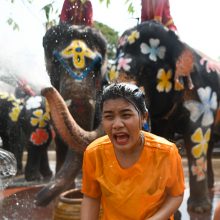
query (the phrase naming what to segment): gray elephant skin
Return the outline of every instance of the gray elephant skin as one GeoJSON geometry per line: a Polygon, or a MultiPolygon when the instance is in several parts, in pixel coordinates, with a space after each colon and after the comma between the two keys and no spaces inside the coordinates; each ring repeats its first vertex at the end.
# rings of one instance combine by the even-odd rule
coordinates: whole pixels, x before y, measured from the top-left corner
{"type": "Polygon", "coordinates": [[[180,135],[184,141],[184,147],[188,160],[189,175],[190,195],[188,201],[188,209],[200,213],[212,210],[208,191],[214,186],[214,179],[211,159],[214,139],[218,138],[216,130],[219,124],[218,112],[220,95],[220,65],[216,62],[183,42],[179,38],[173,31],[169,30],[157,22],[151,21],[147,21],[125,31],[120,38],[119,42],[116,62],[112,72],[108,73],[108,78],[113,81],[125,81],[132,82],[143,88],[148,106],[152,132],[165,137],[170,140],[175,140],[175,136],[180,135]]]}
{"type": "MultiPolygon", "coordinates": [[[[107,43],[100,31],[92,27],[80,26],[72,26],[65,24],[60,24],[53,27],[47,31],[43,39],[43,44],[45,55],[46,67],[53,87],[65,102],[64,104],[68,109],[69,114],[74,117],[76,123],[85,131],[91,131],[98,127],[99,123],[99,114],[97,110],[96,103],[97,98],[102,89],[103,78],[106,70],[107,55],[107,43]]],[[[68,130],[75,130],[73,123],[68,123],[65,129],[61,128],[54,122],[54,126],[57,134],[55,139],[56,147],[56,173],[55,178],[36,195],[36,204],[40,206],[45,206],[52,200],[62,192],[70,188],[74,188],[74,182],[75,178],[80,171],[82,166],[82,162],[83,150],[77,150],[78,145],[82,144],[84,149],[91,140],[86,142],[82,142],[78,141],[79,137],[87,140],[84,135],[79,134],[75,136],[73,135],[68,139],[75,142],[71,148],[71,144],[63,138],[62,133],[72,133],[68,130]]],[[[50,105],[54,111],[59,111],[58,116],[63,117],[60,121],[64,120],[66,123],[67,119],[63,115],[63,111],[53,105],[50,105]]]]}

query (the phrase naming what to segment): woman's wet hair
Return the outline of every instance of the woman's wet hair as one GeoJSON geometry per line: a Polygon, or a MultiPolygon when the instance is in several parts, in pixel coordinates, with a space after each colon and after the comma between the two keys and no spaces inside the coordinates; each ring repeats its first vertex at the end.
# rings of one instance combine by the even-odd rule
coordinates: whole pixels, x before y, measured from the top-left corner
{"type": "Polygon", "coordinates": [[[103,103],[108,100],[112,99],[123,98],[125,99],[133,105],[137,110],[140,113],[144,116],[145,116],[145,113],[148,112],[145,102],[145,98],[144,94],[136,85],[127,83],[115,83],[106,87],[103,91],[101,99],[100,106],[101,112],[103,108],[103,103]]]}

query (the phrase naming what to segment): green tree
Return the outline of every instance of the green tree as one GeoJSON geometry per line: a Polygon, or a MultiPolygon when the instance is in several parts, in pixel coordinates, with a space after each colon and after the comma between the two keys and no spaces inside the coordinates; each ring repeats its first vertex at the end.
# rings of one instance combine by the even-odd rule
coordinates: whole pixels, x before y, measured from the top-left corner
{"type": "MultiPolygon", "coordinates": [[[[45,28],[47,29],[56,23],[54,19],[51,19],[51,13],[55,12],[57,15],[58,17],[58,9],[54,9],[54,1],[48,4],[44,4],[46,5],[41,9],[44,11],[46,17],[46,21],[45,28]]],[[[124,0],[125,5],[127,5],[128,13],[133,14],[134,12],[134,10],[133,1],[137,1],[135,0],[124,0]]],[[[10,16],[7,20],[7,23],[12,26],[13,30],[19,30],[19,24],[11,17],[10,16]]],[[[101,3],[105,2],[107,9],[110,4],[111,4],[111,0],[99,0],[100,4],[101,3]]],[[[11,3],[13,3],[19,0],[5,0],[8,1],[11,3]]],[[[34,0],[26,0],[27,3],[31,4],[34,0]]],[[[82,2],[86,0],[81,0],[82,2]]]]}
{"type": "MultiPolygon", "coordinates": [[[[119,35],[118,37],[118,32],[114,30],[108,26],[100,22],[96,21],[94,23],[95,28],[99,29],[106,38],[108,43],[107,47],[108,51],[108,58],[111,59],[115,56],[117,43],[118,41],[119,35]]],[[[54,1],[46,5],[42,8],[44,12],[46,19],[45,27],[47,31],[51,26],[56,25],[56,20],[52,18],[51,14],[54,13],[58,18],[58,9],[54,9],[54,1]]],[[[11,25],[12,26],[14,30],[19,30],[19,26],[14,19],[10,17],[7,21],[9,25],[11,25]]],[[[133,0],[124,0],[126,6],[127,4],[128,8],[128,13],[132,13],[134,12],[134,8],[132,2],[133,0]]],[[[111,3],[111,0],[99,0],[100,4],[105,2],[107,9],[111,3]]],[[[31,4],[34,0],[26,0],[27,4],[31,4]]],[[[12,3],[19,0],[6,0],[12,3]]],[[[83,1],[85,0],[80,0],[83,1]]]]}
{"type": "Polygon", "coordinates": [[[58,9],[54,10],[54,6],[53,5],[54,2],[50,3],[44,6],[42,9],[44,12],[46,17],[46,21],[45,26],[46,30],[47,30],[54,25],[56,25],[56,19],[52,19],[51,16],[51,15],[53,12],[54,11],[55,11],[55,13],[57,17],[59,16],[58,13],[58,9]]]}
{"type": "Polygon", "coordinates": [[[119,36],[118,37],[118,32],[114,30],[108,26],[104,24],[97,21],[94,22],[94,27],[100,30],[104,36],[105,36],[108,43],[107,48],[108,52],[106,53],[108,53],[108,57],[109,59],[113,59],[115,56],[117,44],[119,36]]]}
{"type": "MultiPolygon", "coordinates": [[[[134,10],[133,1],[137,1],[135,0],[124,0],[124,1],[127,6],[128,12],[132,14],[134,13],[134,10]]],[[[105,2],[106,3],[106,7],[108,7],[110,5],[111,1],[112,0],[99,0],[100,3],[105,2]]],[[[85,0],[80,0],[83,1],[85,0]]]]}

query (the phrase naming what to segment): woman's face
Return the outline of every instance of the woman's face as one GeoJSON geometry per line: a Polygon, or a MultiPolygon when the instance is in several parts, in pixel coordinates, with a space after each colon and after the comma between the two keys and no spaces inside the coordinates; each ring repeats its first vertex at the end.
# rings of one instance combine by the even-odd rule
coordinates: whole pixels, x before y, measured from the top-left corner
{"type": "Polygon", "coordinates": [[[114,146],[115,150],[125,151],[130,152],[128,151],[133,151],[140,141],[140,133],[142,126],[143,122],[143,118],[134,106],[134,105],[129,102],[123,98],[118,98],[116,99],[109,99],[103,103],[102,120],[102,124],[104,129],[106,133],[109,137],[114,146]]]}

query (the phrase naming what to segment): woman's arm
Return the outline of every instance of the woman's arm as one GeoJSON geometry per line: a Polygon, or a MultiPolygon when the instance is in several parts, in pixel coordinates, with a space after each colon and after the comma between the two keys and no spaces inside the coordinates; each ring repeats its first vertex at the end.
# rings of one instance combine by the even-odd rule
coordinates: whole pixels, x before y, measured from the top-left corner
{"type": "Polygon", "coordinates": [[[99,218],[100,202],[100,198],[94,198],[84,195],[81,208],[81,220],[98,220],[99,218]]]}
{"type": "Polygon", "coordinates": [[[213,220],[219,220],[220,218],[220,202],[219,202],[216,207],[214,212],[214,216],[213,220]]]}
{"type": "Polygon", "coordinates": [[[183,200],[183,195],[179,196],[168,196],[161,208],[151,217],[146,219],[147,220],[168,220],[172,214],[173,214],[177,211],[183,200]]]}

